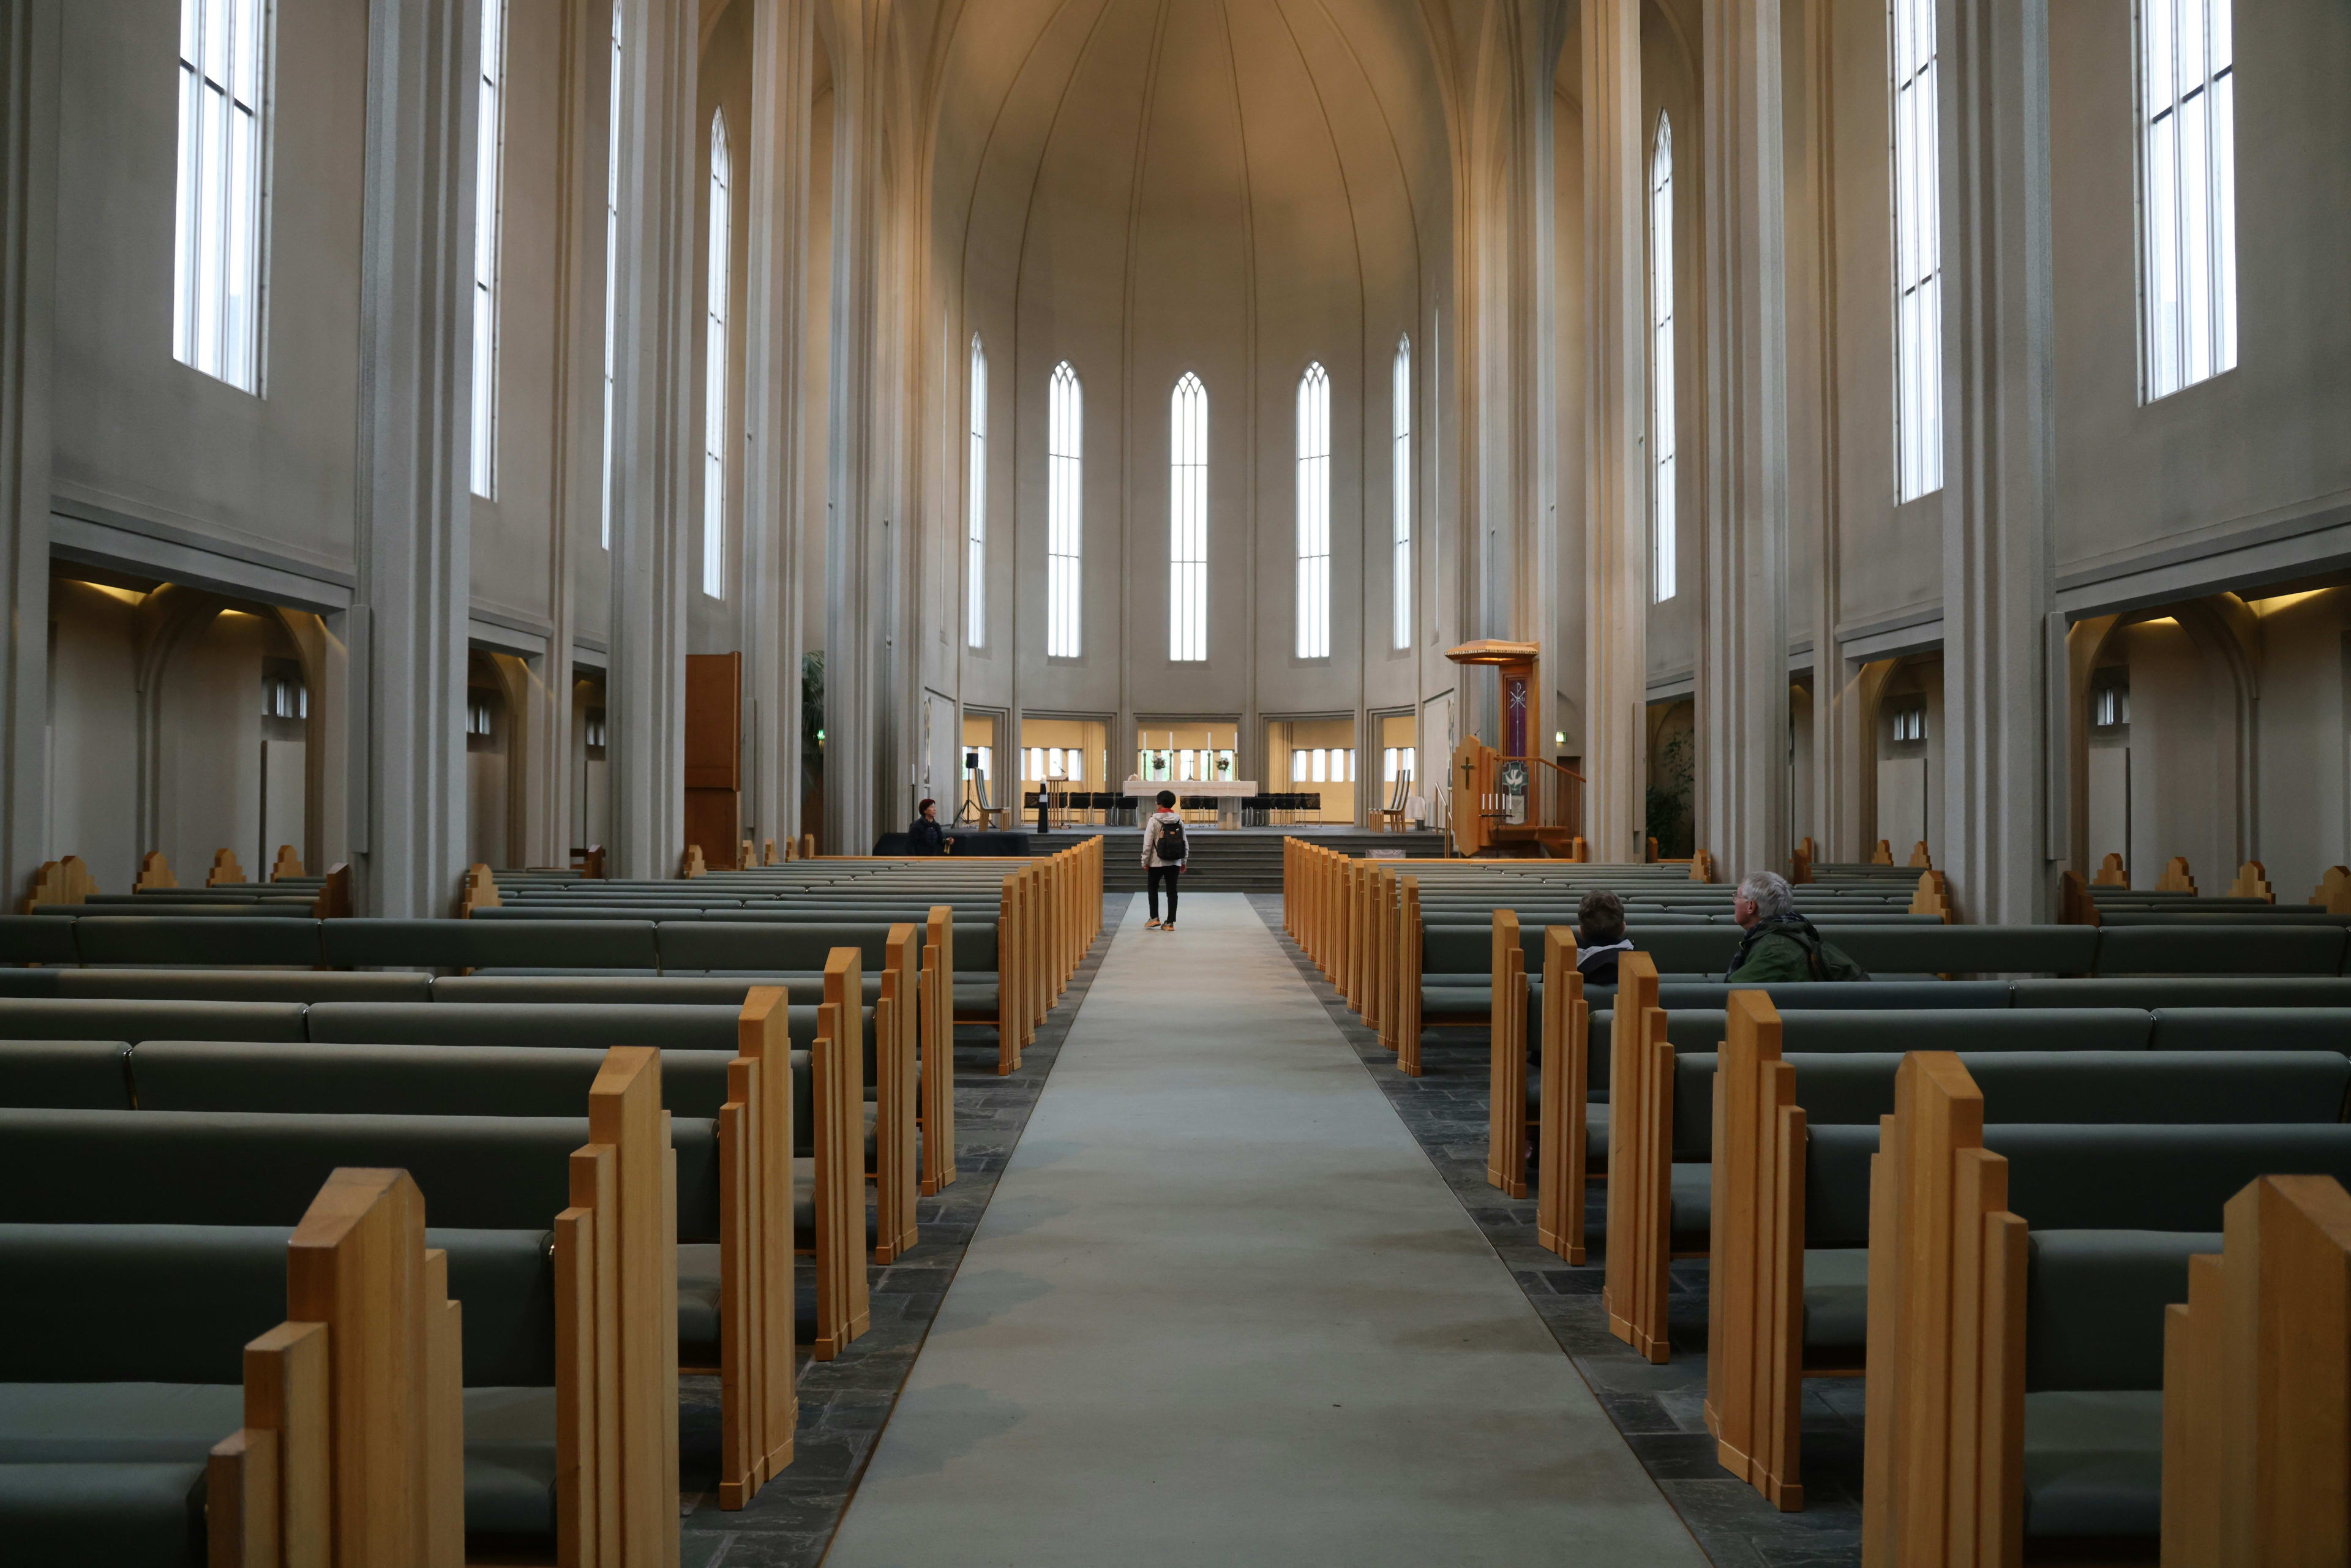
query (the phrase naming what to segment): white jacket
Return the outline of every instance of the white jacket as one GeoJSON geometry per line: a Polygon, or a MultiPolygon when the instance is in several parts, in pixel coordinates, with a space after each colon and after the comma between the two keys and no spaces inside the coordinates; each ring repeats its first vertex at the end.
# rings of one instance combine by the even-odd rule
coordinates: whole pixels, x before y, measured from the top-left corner
{"type": "Polygon", "coordinates": [[[1182,819],[1176,810],[1155,810],[1148,821],[1144,840],[1142,863],[1146,869],[1160,864],[1184,865],[1188,860],[1189,830],[1186,831],[1186,854],[1173,862],[1164,862],[1157,856],[1156,848],[1163,823],[1181,824],[1182,819]]]}

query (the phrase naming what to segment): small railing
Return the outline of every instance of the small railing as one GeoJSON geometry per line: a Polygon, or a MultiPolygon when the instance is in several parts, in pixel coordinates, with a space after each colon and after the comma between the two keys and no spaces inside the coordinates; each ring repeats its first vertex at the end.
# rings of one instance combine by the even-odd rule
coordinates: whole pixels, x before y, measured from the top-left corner
{"type": "Polygon", "coordinates": [[[1581,833],[1583,777],[1575,770],[1545,758],[1504,756],[1472,737],[1457,750],[1455,764],[1455,807],[1452,823],[1457,850],[1467,856],[1480,853],[1498,843],[1512,841],[1571,840],[1581,833]]]}

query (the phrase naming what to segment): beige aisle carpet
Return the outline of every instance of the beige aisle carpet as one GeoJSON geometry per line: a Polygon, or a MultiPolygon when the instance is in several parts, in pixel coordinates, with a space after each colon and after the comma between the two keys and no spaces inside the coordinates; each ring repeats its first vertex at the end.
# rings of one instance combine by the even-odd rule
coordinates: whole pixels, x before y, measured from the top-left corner
{"type": "Polygon", "coordinates": [[[1188,896],[1176,932],[1146,931],[1139,896],[1102,966],[825,1561],[830,1568],[946,1564],[1582,1564],[1676,1568],[1706,1559],[1243,895],[1188,896]]]}

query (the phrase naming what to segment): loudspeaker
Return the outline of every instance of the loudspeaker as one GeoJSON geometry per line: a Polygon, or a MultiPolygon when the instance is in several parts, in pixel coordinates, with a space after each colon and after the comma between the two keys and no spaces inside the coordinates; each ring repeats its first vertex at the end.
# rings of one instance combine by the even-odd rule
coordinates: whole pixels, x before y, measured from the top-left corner
{"type": "Polygon", "coordinates": [[[964,764],[967,772],[977,773],[979,768],[979,753],[976,750],[966,750],[964,764]]]}

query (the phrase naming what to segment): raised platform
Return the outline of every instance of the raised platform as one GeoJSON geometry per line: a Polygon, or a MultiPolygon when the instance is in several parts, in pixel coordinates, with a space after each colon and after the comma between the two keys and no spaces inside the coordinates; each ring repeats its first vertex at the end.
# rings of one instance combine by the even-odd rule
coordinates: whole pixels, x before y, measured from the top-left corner
{"type": "MultiPolygon", "coordinates": [[[[1375,854],[1417,859],[1437,858],[1445,854],[1444,835],[1436,831],[1383,832],[1346,825],[1219,829],[1205,822],[1186,825],[1191,857],[1185,877],[1185,891],[1278,893],[1281,890],[1282,839],[1295,836],[1354,857],[1375,854]]],[[[1051,853],[1092,837],[1103,837],[1105,892],[1142,892],[1145,876],[1141,862],[1141,831],[1130,827],[1080,826],[1032,836],[1032,849],[1039,854],[1051,853]]]]}

